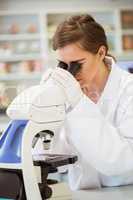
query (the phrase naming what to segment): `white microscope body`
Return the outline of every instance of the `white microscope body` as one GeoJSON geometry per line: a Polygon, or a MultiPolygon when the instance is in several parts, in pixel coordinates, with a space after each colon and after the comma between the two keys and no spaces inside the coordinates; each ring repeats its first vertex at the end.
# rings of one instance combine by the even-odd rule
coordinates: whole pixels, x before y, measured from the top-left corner
{"type": "MultiPolygon", "coordinates": [[[[26,90],[16,97],[10,105],[7,110],[7,114],[11,119],[28,120],[27,126],[24,130],[22,141],[21,160],[21,164],[8,164],[7,167],[22,169],[22,172],[24,181],[25,189],[27,200],[42,200],[37,181],[35,170],[35,166],[33,165],[32,150],[32,143],[35,136],[40,132],[45,130],[49,130],[54,132],[55,138],[58,133],[64,121],[65,117],[65,106],[66,98],[62,90],[56,85],[49,82],[45,84],[32,87],[26,90]]],[[[5,168],[7,164],[3,164],[5,168]]]]}

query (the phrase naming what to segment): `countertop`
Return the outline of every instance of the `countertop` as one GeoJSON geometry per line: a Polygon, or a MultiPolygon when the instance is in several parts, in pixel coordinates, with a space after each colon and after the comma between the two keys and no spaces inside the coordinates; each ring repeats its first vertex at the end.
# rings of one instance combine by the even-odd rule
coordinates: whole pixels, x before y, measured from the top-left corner
{"type": "Polygon", "coordinates": [[[51,186],[52,188],[53,194],[52,198],[49,199],[54,200],[133,200],[133,185],[116,187],[109,187],[98,189],[94,189],[75,191],[70,191],[70,190],[67,183],[59,183],[51,186]]]}
{"type": "Polygon", "coordinates": [[[112,187],[108,187],[100,189],[95,189],[87,190],[77,191],[73,192],[73,196],[72,200],[133,200],[133,185],[129,185],[131,186],[112,187]]]}

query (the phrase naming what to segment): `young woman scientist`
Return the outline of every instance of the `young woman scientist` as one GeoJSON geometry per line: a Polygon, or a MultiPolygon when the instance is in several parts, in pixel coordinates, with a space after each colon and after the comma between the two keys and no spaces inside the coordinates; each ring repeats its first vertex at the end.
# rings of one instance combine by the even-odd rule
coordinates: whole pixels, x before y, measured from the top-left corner
{"type": "MultiPolygon", "coordinates": [[[[55,143],[55,147],[54,152],[63,153],[72,153],[78,155],[78,162],[74,165],[70,166],[69,170],[69,182],[72,189],[86,189],[94,187],[111,186],[115,186],[129,184],[133,183],[133,76],[119,68],[112,57],[108,55],[108,46],[106,36],[103,28],[89,15],[85,14],[86,15],[73,16],[66,20],[58,26],[53,39],[53,48],[56,50],[60,68],[58,67],[51,72],[51,78],[58,82],[61,86],[63,86],[68,98],[68,109],[72,110],[67,115],[66,123],[61,133],[55,143]],[[76,65],[80,68],[74,75],[63,69],[69,69],[76,65]],[[58,151],[56,150],[60,147],[58,151]]],[[[45,82],[45,73],[42,79],[42,83],[45,82]]]]}

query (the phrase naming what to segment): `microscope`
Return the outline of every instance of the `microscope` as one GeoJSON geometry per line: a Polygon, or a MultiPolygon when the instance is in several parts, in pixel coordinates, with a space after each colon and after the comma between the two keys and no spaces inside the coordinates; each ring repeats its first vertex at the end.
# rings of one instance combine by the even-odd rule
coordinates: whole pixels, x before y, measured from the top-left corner
{"type": "Polygon", "coordinates": [[[77,156],[73,155],[62,155],[44,154],[42,153],[34,155],[33,156],[32,152],[37,143],[40,138],[46,151],[52,143],[52,141],[59,133],[63,125],[65,119],[66,113],[66,108],[65,106],[66,98],[63,92],[59,86],[48,81],[45,84],[31,87],[31,88],[25,90],[16,97],[10,105],[7,110],[7,114],[11,120],[7,128],[0,137],[0,198],[8,198],[18,200],[44,200],[50,198],[52,194],[52,190],[47,183],[47,177],[51,170],[56,168],[62,166],[75,163],[77,160],[77,156]],[[41,179],[39,183],[38,182],[35,170],[36,167],[39,167],[41,179]]]}

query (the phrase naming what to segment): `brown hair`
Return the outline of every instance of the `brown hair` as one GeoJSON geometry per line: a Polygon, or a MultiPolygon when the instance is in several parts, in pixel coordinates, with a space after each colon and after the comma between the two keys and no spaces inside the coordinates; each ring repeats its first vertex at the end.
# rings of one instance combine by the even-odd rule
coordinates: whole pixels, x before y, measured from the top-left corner
{"type": "Polygon", "coordinates": [[[70,17],[60,24],[58,26],[54,35],[53,40],[53,49],[56,50],[65,46],[72,43],[78,42],[82,48],[94,54],[96,54],[98,51],[101,45],[105,46],[106,48],[106,54],[107,56],[108,48],[107,39],[103,27],[95,21],[93,17],[87,14],[82,14],[84,15],[78,15],[72,16],[70,17]]]}

